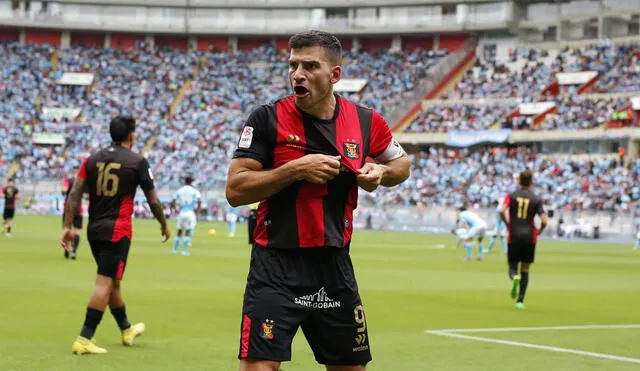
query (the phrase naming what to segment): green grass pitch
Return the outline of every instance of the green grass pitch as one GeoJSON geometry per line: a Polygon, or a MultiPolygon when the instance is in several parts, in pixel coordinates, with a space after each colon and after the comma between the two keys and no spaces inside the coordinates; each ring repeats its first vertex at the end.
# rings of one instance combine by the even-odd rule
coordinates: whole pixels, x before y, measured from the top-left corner
{"type": "MultiPolygon", "coordinates": [[[[510,297],[504,256],[498,245],[484,262],[463,262],[464,249],[453,249],[454,236],[364,231],[355,231],[352,254],[366,313],[373,357],[369,370],[401,371],[442,370],[540,371],[563,370],[640,370],[640,344],[640,327],[635,327],[526,331],[494,331],[462,333],[476,337],[516,342],[507,344],[437,335],[424,330],[603,325],[631,325],[640,323],[640,251],[634,251],[631,246],[543,241],[538,244],[537,261],[531,272],[526,311],[516,310],[510,297]],[[518,344],[532,344],[593,353],[578,354],[530,348],[518,344]],[[598,355],[620,357],[609,360],[598,355]]],[[[0,235],[0,370],[236,370],[242,299],[250,252],[246,239],[246,225],[240,225],[237,237],[228,239],[226,224],[199,222],[190,257],[170,256],[172,241],[161,245],[158,225],[153,221],[134,221],[134,239],[123,286],[130,321],[145,321],[148,331],[130,348],[121,347],[116,324],[108,310],[96,334],[98,343],[110,352],[103,356],[72,356],[70,346],[79,332],[95,275],[95,267],[84,235],[77,261],[65,261],[59,246],[60,217],[16,216],[12,239],[0,235]],[[215,238],[206,233],[211,227],[219,231],[215,238]]],[[[300,331],[294,341],[293,361],[283,364],[283,370],[320,370],[300,331]]]]}

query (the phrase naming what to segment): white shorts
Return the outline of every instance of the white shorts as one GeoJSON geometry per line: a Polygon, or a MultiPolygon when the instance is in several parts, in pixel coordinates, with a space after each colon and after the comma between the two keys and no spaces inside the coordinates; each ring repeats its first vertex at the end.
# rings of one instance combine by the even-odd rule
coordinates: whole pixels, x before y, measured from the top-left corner
{"type": "Polygon", "coordinates": [[[469,229],[469,230],[464,238],[466,239],[475,238],[483,238],[485,235],[487,227],[486,225],[481,225],[479,226],[475,226],[469,229]]]}
{"type": "Polygon", "coordinates": [[[183,211],[178,215],[177,222],[177,230],[193,230],[196,226],[197,221],[194,211],[183,211]]]}
{"type": "Polygon", "coordinates": [[[232,223],[237,222],[238,216],[237,214],[229,213],[227,213],[226,216],[226,221],[230,223],[232,223]]]}

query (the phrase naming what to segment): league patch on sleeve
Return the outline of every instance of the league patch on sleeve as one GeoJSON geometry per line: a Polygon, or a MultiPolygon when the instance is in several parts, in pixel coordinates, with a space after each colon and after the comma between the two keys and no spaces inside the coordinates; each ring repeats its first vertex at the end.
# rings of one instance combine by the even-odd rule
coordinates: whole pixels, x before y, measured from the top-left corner
{"type": "Polygon", "coordinates": [[[246,126],[243,130],[238,146],[240,148],[250,148],[252,142],[253,136],[253,132],[254,128],[249,126],[246,126]]]}

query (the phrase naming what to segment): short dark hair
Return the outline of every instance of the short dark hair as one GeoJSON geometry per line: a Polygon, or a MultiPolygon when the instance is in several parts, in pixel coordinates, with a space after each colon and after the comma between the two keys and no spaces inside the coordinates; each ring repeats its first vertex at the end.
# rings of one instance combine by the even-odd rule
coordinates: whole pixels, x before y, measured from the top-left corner
{"type": "Polygon", "coordinates": [[[521,172],[519,176],[519,184],[524,187],[527,187],[532,185],[533,175],[531,171],[530,170],[526,170],[526,171],[521,172]]]}
{"type": "Polygon", "coordinates": [[[135,131],[136,123],[135,119],[130,116],[117,116],[111,120],[110,125],[110,134],[112,139],[114,143],[119,143],[123,142],[127,138],[130,133],[135,131]]]}
{"type": "Polygon", "coordinates": [[[340,65],[342,57],[342,47],[340,41],[332,34],[324,31],[314,30],[307,30],[293,35],[289,40],[288,45],[289,49],[299,49],[307,47],[320,46],[324,48],[330,62],[335,65],[340,65]]]}
{"type": "Polygon", "coordinates": [[[190,185],[192,184],[194,180],[193,175],[189,174],[184,177],[184,181],[186,185],[190,185]]]}

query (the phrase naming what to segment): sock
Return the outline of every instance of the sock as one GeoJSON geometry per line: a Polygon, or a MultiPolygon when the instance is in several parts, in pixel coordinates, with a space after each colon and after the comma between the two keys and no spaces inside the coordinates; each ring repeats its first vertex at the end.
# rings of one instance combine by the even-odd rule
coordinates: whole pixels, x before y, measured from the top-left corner
{"type": "Polygon", "coordinates": [[[509,267],[509,271],[508,273],[510,280],[514,280],[513,279],[517,274],[517,268],[515,268],[509,267]]]}
{"type": "Polygon", "coordinates": [[[483,256],[484,246],[482,242],[478,242],[478,258],[483,258],[483,256]]]}
{"type": "Polygon", "coordinates": [[[236,232],[236,222],[230,222],[229,229],[229,233],[231,234],[235,234],[236,232]]]}
{"type": "Polygon", "coordinates": [[[73,251],[75,254],[77,250],[80,242],[80,236],[78,235],[77,234],[74,238],[74,244],[73,251]]]}
{"type": "Polygon", "coordinates": [[[501,239],[503,248],[503,252],[506,253],[508,252],[508,244],[505,238],[503,238],[501,239]]]}
{"type": "Polygon", "coordinates": [[[11,228],[10,226],[6,228],[8,234],[9,233],[10,235],[11,231],[12,227],[11,228]]]}
{"type": "Polygon", "coordinates": [[[88,307],[86,312],[85,321],[82,329],[80,335],[85,338],[90,339],[93,337],[94,333],[102,318],[103,312],[96,309],[90,308],[88,307]]]}
{"type": "Polygon", "coordinates": [[[525,295],[529,280],[529,273],[527,272],[521,272],[521,278],[518,302],[523,302],[524,300],[525,295]]]}
{"type": "Polygon", "coordinates": [[[125,306],[120,307],[122,308],[110,308],[111,312],[111,313],[116,321],[121,331],[129,328],[132,326],[131,325],[127,318],[125,306]]]}
{"type": "Polygon", "coordinates": [[[473,245],[474,244],[465,242],[464,247],[465,245],[466,252],[466,256],[467,260],[471,260],[472,258],[472,253],[473,245]]]}
{"type": "Polygon", "coordinates": [[[191,240],[191,236],[186,236],[184,237],[183,248],[183,252],[187,252],[188,247],[190,246],[191,240]]]}
{"type": "Polygon", "coordinates": [[[174,240],[174,242],[173,251],[177,251],[179,248],[180,242],[182,237],[180,236],[176,236],[174,240]]]}
{"type": "Polygon", "coordinates": [[[489,243],[488,246],[488,250],[490,253],[496,241],[496,238],[492,238],[489,243]]]}

